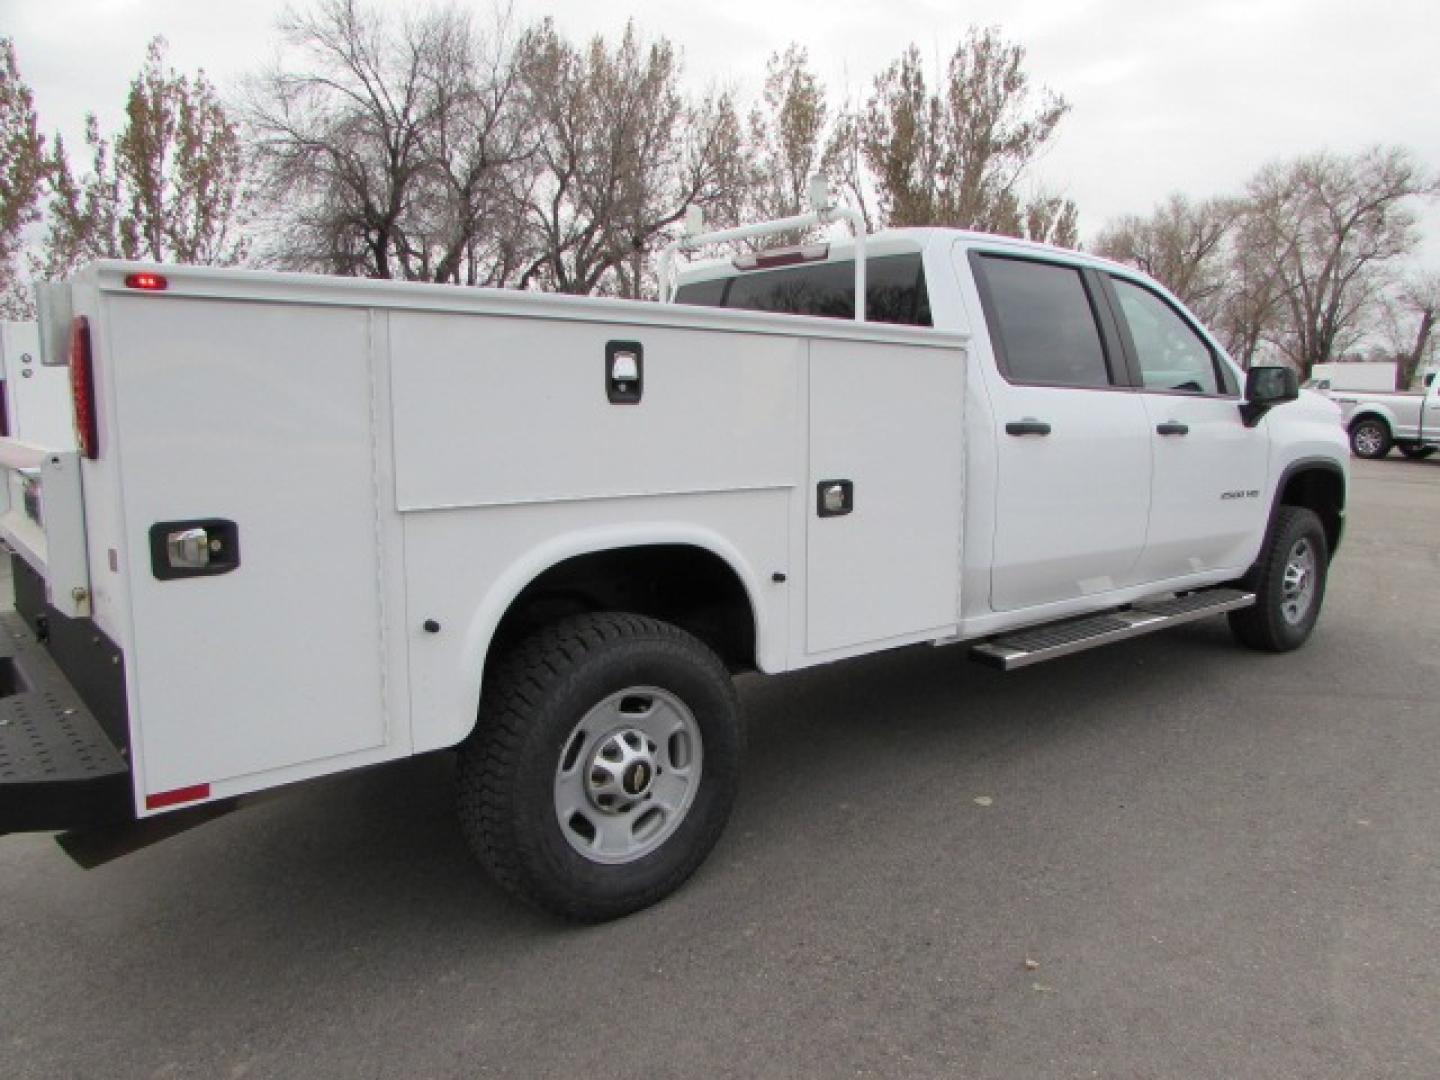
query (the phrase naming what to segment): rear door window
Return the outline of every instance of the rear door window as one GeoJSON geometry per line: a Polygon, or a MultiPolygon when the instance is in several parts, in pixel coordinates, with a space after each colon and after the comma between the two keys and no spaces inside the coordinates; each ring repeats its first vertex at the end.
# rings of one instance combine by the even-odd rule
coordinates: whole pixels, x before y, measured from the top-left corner
{"type": "Polygon", "coordinates": [[[1035,259],[980,254],[973,259],[987,321],[1001,371],[1010,382],[1031,385],[1101,388],[1111,386],[1114,382],[1091,293],[1079,268],[1035,259]]]}
{"type": "MultiPolygon", "coordinates": [[[[759,311],[848,319],[854,319],[854,261],[846,260],[740,273],[736,276],[681,285],[676,294],[676,302],[759,311]]],[[[921,257],[919,253],[866,259],[866,321],[931,327],[932,322],[921,257]]]]}

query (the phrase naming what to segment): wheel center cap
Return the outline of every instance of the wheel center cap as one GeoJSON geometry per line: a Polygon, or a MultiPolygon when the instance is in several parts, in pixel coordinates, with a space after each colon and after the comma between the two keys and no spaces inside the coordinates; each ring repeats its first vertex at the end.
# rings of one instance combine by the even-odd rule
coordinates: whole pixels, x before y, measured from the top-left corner
{"type": "Polygon", "coordinates": [[[625,813],[648,796],[658,771],[653,744],[641,731],[634,729],[621,729],[600,740],[590,761],[585,780],[586,791],[592,803],[603,812],[611,814],[625,813]]]}

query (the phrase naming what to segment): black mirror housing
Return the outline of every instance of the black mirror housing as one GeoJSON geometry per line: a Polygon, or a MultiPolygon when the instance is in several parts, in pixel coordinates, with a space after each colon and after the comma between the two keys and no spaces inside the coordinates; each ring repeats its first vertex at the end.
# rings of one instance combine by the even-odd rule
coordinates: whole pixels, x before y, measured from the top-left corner
{"type": "Polygon", "coordinates": [[[1246,426],[1254,426],[1269,409],[1297,399],[1299,394],[1298,378],[1292,368],[1281,366],[1252,367],[1247,374],[1244,401],[1240,408],[1246,426]]]}

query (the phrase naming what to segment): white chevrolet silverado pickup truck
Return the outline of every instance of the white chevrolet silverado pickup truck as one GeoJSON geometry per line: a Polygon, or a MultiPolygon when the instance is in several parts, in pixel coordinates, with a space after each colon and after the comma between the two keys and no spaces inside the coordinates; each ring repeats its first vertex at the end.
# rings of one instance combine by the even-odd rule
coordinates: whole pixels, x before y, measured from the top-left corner
{"type": "MultiPolygon", "coordinates": [[[[582,921],[619,916],[663,898],[696,869],[721,833],[745,767],[735,672],[785,672],[905,645],[959,643],[983,662],[1011,669],[1223,612],[1243,645],[1280,652],[1302,645],[1315,626],[1345,516],[1348,452],[1334,403],[1298,389],[1288,369],[1240,370],[1175,298],[1132,270],[1084,255],[986,235],[924,228],[752,255],[683,271],[666,304],[253,272],[101,262],[43,291],[44,362],[68,367],[79,446],[73,451],[0,439],[16,605],[0,662],[0,831],[53,830],[81,865],[92,865],[285,784],[432,751],[457,750],[459,819],[472,849],[502,885],[533,904],[582,921]]],[[[832,221],[826,207],[780,226],[832,221]]]]}
{"type": "Polygon", "coordinates": [[[1352,450],[1359,457],[1374,459],[1385,457],[1393,446],[1398,447],[1405,457],[1415,459],[1428,457],[1440,447],[1440,380],[1433,375],[1427,376],[1424,390],[1408,392],[1334,391],[1330,395],[1341,408],[1343,421],[1349,433],[1352,450]]]}

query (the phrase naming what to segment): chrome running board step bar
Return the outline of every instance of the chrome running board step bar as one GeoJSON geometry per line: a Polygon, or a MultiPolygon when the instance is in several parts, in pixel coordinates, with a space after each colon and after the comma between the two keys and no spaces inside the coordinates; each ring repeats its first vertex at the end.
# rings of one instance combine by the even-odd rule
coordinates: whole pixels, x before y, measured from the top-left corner
{"type": "Polygon", "coordinates": [[[1079,652],[1091,648],[1165,629],[1218,614],[1251,606],[1255,603],[1255,594],[1234,588],[1212,588],[1164,599],[1144,601],[1110,612],[1058,621],[997,636],[974,646],[971,651],[972,659],[1008,671],[1079,652]]]}

